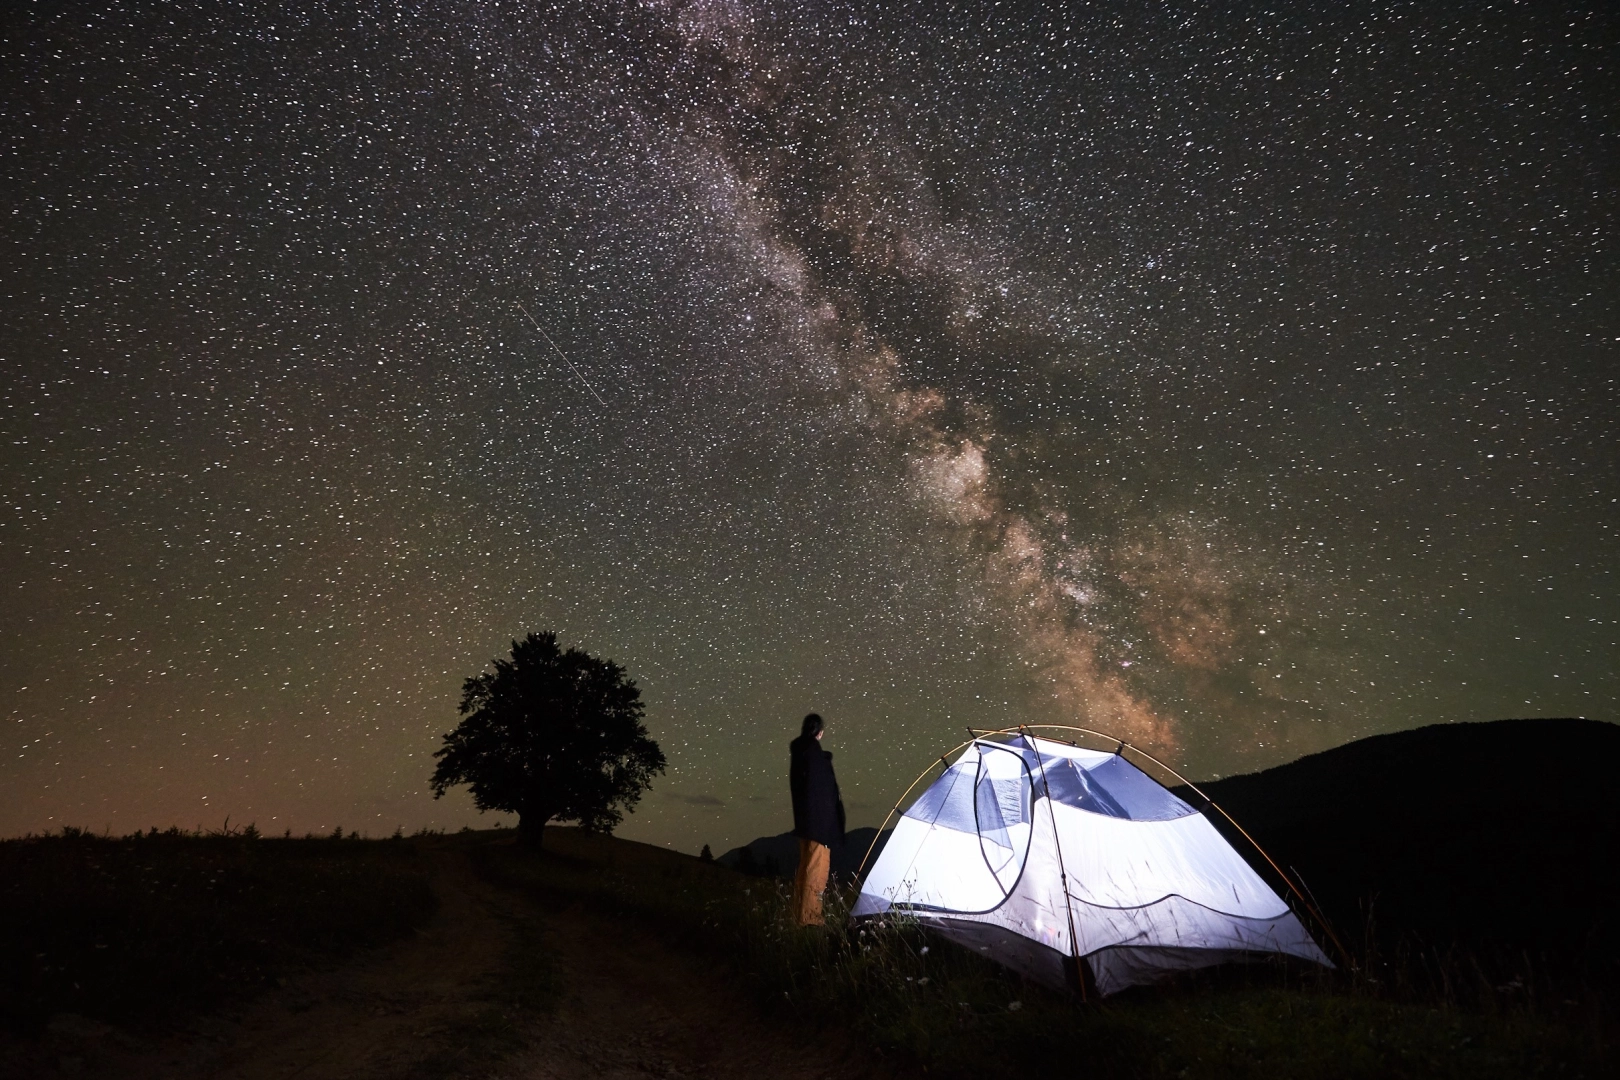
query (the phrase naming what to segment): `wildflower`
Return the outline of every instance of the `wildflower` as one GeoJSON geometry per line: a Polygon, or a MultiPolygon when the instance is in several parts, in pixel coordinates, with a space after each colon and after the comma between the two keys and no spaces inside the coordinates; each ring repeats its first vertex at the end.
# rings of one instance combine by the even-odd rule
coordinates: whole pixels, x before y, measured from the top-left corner
{"type": "Polygon", "coordinates": [[[1007,1005],[1008,1011],[1019,1011],[1023,1006],[1021,1001],[1014,1000],[1007,1005]]]}
{"type": "Polygon", "coordinates": [[[930,950],[930,946],[922,946],[920,950],[919,955],[927,955],[930,950]]]}

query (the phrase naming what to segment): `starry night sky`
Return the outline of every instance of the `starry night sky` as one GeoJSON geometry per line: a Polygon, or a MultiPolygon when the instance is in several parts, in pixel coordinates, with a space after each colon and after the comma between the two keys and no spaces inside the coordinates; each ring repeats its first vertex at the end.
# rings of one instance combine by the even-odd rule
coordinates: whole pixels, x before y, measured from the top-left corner
{"type": "Polygon", "coordinates": [[[786,746],[806,710],[822,711],[853,824],[875,824],[912,776],[972,725],[1081,722],[1142,742],[1198,778],[1260,768],[1373,733],[1447,721],[1567,714],[1619,721],[1620,429],[1619,14],[1603,4],[780,4],[722,1],[12,5],[0,61],[0,448],[0,832],[257,822],[262,831],[487,826],[462,795],[434,803],[425,784],[464,680],[526,631],[546,629],[629,668],[671,767],[620,834],[696,851],[787,829],[786,746]]]}

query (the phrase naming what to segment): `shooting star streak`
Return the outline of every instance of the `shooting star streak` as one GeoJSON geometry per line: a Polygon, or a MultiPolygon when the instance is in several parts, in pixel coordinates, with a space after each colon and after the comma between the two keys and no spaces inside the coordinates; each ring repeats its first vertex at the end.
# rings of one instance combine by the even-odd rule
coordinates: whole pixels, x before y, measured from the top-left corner
{"type": "Polygon", "coordinates": [[[519,308],[551,348],[568,366],[585,387],[605,408],[608,404],[584,377],[581,371],[560,349],[534,317],[520,302],[513,300],[514,304],[519,308]]]}

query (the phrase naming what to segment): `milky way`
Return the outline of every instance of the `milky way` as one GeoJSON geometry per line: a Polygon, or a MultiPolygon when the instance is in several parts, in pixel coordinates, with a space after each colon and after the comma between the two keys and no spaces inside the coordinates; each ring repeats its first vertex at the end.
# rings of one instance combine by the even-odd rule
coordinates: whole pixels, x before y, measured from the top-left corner
{"type": "Polygon", "coordinates": [[[432,802],[424,786],[464,678],[532,629],[622,662],[638,680],[671,769],[622,832],[694,850],[785,828],[785,744],[804,711],[822,711],[855,823],[876,822],[909,778],[972,726],[1081,722],[1142,742],[1203,776],[1256,769],[1368,734],[1438,722],[1555,714],[1617,720],[1620,266],[1615,249],[1618,18],[1600,5],[1021,6],[666,3],[635,4],[27,5],[7,17],[3,86],[3,409],[0,832],[256,821],[263,831],[484,824],[461,798],[432,802]]]}

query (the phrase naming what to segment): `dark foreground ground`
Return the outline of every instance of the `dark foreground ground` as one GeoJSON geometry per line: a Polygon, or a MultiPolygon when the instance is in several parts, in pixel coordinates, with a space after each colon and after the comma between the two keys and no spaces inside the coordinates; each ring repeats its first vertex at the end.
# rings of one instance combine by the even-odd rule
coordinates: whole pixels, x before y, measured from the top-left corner
{"type": "Polygon", "coordinates": [[[783,924],[781,886],[657,848],[563,829],[548,829],[544,853],[519,849],[509,831],[387,841],[170,838],[165,842],[60,838],[0,843],[0,939],[6,1030],[0,1037],[0,1073],[7,1076],[228,1077],[969,1077],[1494,1077],[1615,1075],[1615,1018],[1599,986],[1480,988],[1429,993],[1360,974],[1266,965],[1232,969],[1087,1005],[1049,994],[903,926],[804,932],[783,924]],[[71,905],[95,879],[103,874],[93,907],[71,905]]]}
{"type": "MultiPolygon", "coordinates": [[[[149,876],[160,876],[164,857],[189,864],[254,862],[266,902],[245,902],[240,892],[215,903],[205,895],[175,906],[185,922],[219,915],[201,935],[164,925],[161,912],[146,908],[127,918],[174,951],[161,955],[112,933],[92,932],[87,954],[61,959],[99,977],[99,993],[87,995],[72,980],[11,995],[0,1042],[0,1077],[261,1078],[635,1077],[887,1077],[897,1071],[846,1039],[823,1039],[784,1023],[710,956],[677,948],[652,926],[604,914],[565,892],[538,897],[506,881],[510,874],[561,866],[601,869],[563,854],[532,856],[513,847],[514,833],[494,832],[396,841],[185,839],[156,851],[148,841],[32,840],[56,873],[76,855],[99,869],[132,853],[149,876]],[[330,869],[347,859],[374,876],[375,890],[349,889],[343,898],[370,916],[392,909],[408,916],[371,934],[394,939],[362,949],[311,933],[310,920],[288,917],[297,902],[277,886],[276,875],[304,863],[300,888],[319,916],[334,917],[324,899],[341,881],[317,881],[306,865],[318,857],[330,869]],[[81,1011],[43,1011],[41,989],[81,1011]],[[135,955],[136,966],[104,959],[119,949],[135,955]],[[187,988],[188,978],[207,985],[212,1001],[187,988]],[[251,963],[242,963],[244,943],[257,946],[251,963]],[[141,997],[139,986],[162,988],[141,997]]],[[[652,848],[552,831],[559,851],[629,851],[633,867],[670,860],[709,871],[694,860],[652,848]]],[[[223,875],[218,867],[193,883],[206,895],[223,875]]],[[[13,965],[2,975],[11,991],[27,978],[13,965]]],[[[10,868],[29,861],[12,850],[10,868]]]]}

